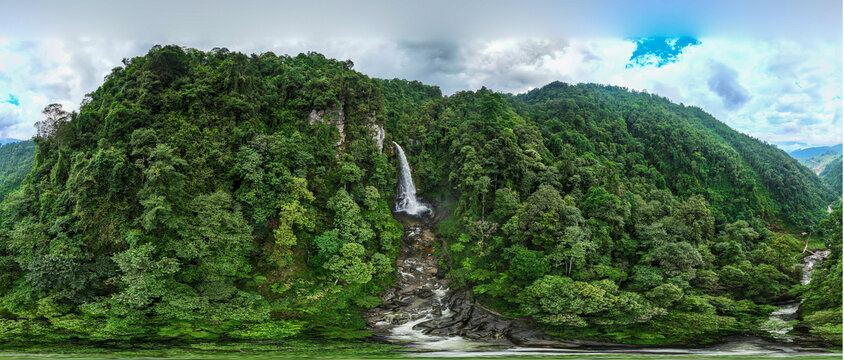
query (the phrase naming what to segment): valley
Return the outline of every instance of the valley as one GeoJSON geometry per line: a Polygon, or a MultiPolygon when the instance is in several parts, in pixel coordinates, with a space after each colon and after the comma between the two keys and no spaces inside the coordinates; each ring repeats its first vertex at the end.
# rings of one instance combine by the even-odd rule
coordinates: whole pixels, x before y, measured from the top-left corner
{"type": "Polygon", "coordinates": [[[171,45],[154,47],[111,71],[75,112],[56,104],[46,107],[32,142],[34,161],[18,162],[0,207],[0,342],[11,348],[67,343],[102,344],[166,343],[176,347],[307,346],[313,342],[388,351],[404,348],[410,356],[618,354],[710,356],[773,353],[819,354],[841,344],[841,204],[833,175],[821,178],[780,149],[736,131],[700,108],[676,103],[657,95],[614,86],[554,82],[518,95],[483,88],[444,95],[438,87],[400,79],[377,79],[356,71],[351,60],[339,61],[314,52],[295,55],[244,54],[221,48],[206,51],[171,45]]]}

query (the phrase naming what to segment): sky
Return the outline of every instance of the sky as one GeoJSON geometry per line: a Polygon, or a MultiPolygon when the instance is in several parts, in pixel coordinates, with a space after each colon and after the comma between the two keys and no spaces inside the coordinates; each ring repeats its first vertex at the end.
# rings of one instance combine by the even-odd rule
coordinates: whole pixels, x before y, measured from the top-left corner
{"type": "Polygon", "coordinates": [[[341,60],[352,59],[356,70],[375,77],[417,80],[440,87],[445,94],[485,87],[501,92],[522,93],[554,81],[610,84],[661,95],[681,104],[699,106],[733,128],[786,150],[841,143],[842,133],[842,1],[725,1],[689,2],[595,0],[591,1],[429,1],[425,2],[393,1],[185,1],[36,1],[0,2],[0,138],[31,138],[42,108],[51,103],[60,103],[67,109],[76,110],[86,93],[96,90],[107,74],[125,58],[144,55],[154,44],[175,44],[205,50],[222,47],[246,53],[296,54],[313,50],[341,60]]]}

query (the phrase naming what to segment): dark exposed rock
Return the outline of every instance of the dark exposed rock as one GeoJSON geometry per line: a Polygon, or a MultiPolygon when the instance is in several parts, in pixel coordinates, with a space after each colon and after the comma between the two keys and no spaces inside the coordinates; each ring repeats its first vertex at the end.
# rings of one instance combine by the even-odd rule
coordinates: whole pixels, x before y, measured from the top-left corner
{"type": "MultiPolygon", "coordinates": [[[[426,220],[405,222],[406,229],[400,256],[396,263],[399,275],[396,286],[387,288],[381,296],[384,303],[370,311],[365,318],[375,335],[372,339],[381,342],[392,342],[390,330],[400,325],[413,321],[420,322],[412,328],[430,336],[448,337],[458,336],[491,344],[539,348],[610,348],[619,349],[640,347],[635,345],[625,345],[579,340],[558,340],[533,327],[530,320],[506,317],[477,303],[470,289],[448,290],[447,269],[437,266],[439,258],[433,254],[439,241],[433,234],[432,229],[434,224],[445,217],[443,209],[438,209],[426,220]]],[[[806,327],[798,325],[795,330],[803,335],[795,339],[795,343],[807,346],[819,346],[824,344],[823,340],[811,335],[806,327]]],[[[448,255],[444,248],[443,257],[448,255]]]]}
{"type": "Polygon", "coordinates": [[[439,241],[433,234],[433,225],[447,215],[446,209],[438,208],[426,219],[421,220],[412,218],[396,217],[406,225],[399,259],[395,262],[398,274],[396,286],[387,289],[381,297],[384,303],[369,312],[365,317],[370,329],[380,338],[390,342],[390,329],[410,321],[430,319],[417,324],[412,328],[432,336],[460,336],[468,339],[490,341],[500,344],[512,344],[536,346],[570,347],[575,345],[546,339],[542,331],[531,329],[528,323],[522,320],[507,318],[486,310],[475,302],[472,291],[468,289],[448,290],[447,269],[437,267],[439,259],[434,253],[434,249],[439,245],[439,241]]]}
{"type": "Polygon", "coordinates": [[[434,294],[433,290],[425,288],[421,288],[423,289],[416,289],[415,293],[417,297],[426,299],[431,297],[435,295],[434,294]]]}
{"type": "Polygon", "coordinates": [[[415,302],[418,298],[410,296],[408,297],[403,297],[399,299],[393,301],[396,305],[401,306],[409,306],[415,302]]]}

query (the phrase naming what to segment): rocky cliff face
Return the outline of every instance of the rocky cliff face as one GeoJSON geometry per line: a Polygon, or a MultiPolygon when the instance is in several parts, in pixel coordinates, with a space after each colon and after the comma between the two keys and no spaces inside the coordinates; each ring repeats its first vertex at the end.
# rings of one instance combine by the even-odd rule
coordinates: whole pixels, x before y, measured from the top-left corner
{"type": "Polygon", "coordinates": [[[385,139],[386,134],[383,126],[375,123],[373,117],[372,119],[373,121],[368,124],[368,127],[370,131],[370,135],[379,150],[379,152],[383,152],[383,147],[385,139]]]}
{"type": "Polygon", "coordinates": [[[335,146],[339,146],[343,144],[345,140],[345,127],[344,123],[345,119],[345,115],[343,109],[344,104],[342,101],[336,109],[326,110],[317,110],[315,109],[311,111],[308,117],[308,122],[311,126],[317,123],[327,123],[335,126],[339,133],[340,137],[335,146]]]}
{"type": "MultiPolygon", "coordinates": [[[[340,137],[335,146],[339,147],[344,144],[346,135],[345,132],[345,122],[346,120],[343,108],[344,104],[342,101],[335,109],[323,110],[313,109],[308,116],[308,124],[313,125],[319,123],[324,123],[335,126],[339,133],[340,137]]],[[[384,141],[386,137],[386,133],[383,125],[377,122],[376,114],[374,112],[369,118],[366,126],[369,130],[369,134],[379,151],[383,152],[384,141]]]]}

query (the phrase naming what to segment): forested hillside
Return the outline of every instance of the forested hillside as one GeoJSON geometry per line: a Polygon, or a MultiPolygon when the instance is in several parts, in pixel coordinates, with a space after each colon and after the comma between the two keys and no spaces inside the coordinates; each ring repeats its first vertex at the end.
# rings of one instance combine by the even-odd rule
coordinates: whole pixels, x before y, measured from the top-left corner
{"type": "Polygon", "coordinates": [[[32,167],[35,155],[35,143],[31,141],[23,141],[7,143],[0,147],[0,199],[4,198],[7,194],[19,187],[24,178],[28,175],[32,167]]]}
{"type": "Polygon", "coordinates": [[[842,194],[842,166],[844,162],[839,158],[836,162],[830,165],[820,174],[820,178],[825,185],[833,192],[840,197],[842,194]]]}
{"type": "Polygon", "coordinates": [[[19,191],[13,192],[1,206],[0,337],[4,340],[58,340],[75,337],[92,339],[225,338],[244,339],[280,338],[297,333],[304,327],[332,334],[333,326],[354,329],[364,326],[359,313],[378,300],[381,286],[391,282],[401,229],[388,210],[393,195],[394,165],[370,137],[385,124],[380,82],[350,70],[352,63],[329,60],[317,54],[288,57],[268,53],[251,57],[221,49],[207,53],[170,46],[153,48],[147,56],[133,58],[117,69],[84,101],[78,114],[68,114],[53,106],[47,108],[35,139],[38,150],[32,174],[19,191]]]}
{"type": "Polygon", "coordinates": [[[837,163],[842,161],[842,156],[840,152],[828,151],[828,152],[811,157],[795,157],[801,164],[811,169],[815,174],[820,175],[826,171],[837,163]]]}
{"type": "Polygon", "coordinates": [[[408,109],[393,135],[408,145],[423,188],[432,193],[450,193],[457,197],[453,216],[441,226],[449,247],[453,282],[471,287],[482,301],[512,316],[531,316],[541,325],[564,336],[640,342],[674,341],[718,334],[752,331],[770,309],[760,305],[782,298],[796,282],[795,253],[802,250],[801,241],[782,232],[788,229],[804,231],[821,218],[832,196],[815,175],[780,150],[732,130],[699,109],[673,104],[658,96],[612,87],[555,83],[520,96],[508,96],[484,90],[458,93],[445,99],[431,99],[418,107],[412,97],[384,88],[387,98],[406,99],[403,103],[388,104],[388,109],[408,109]]]}
{"type": "Polygon", "coordinates": [[[790,151],[789,154],[799,160],[803,158],[810,158],[828,153],[831,153],[841,155],[842,153],[842,143],[837,145],[829,146],[823,146],[807,148],[790,151]]]}
{"type": "Polygon", "coordinates": [[[416,82],[373,79],[352,70],[352,61],[335,61],[313,53],[295,56],[257,55],[156,46],[145,56],[128,59],[85,99],[78,113],[65,113],[57,105],[46,108],[35,139],[37,152],[31,174],[0,206],[0,341],[215,339],[275,339],[302,334],[332,338],[367,337],[361,313],[379,304],[382,289],[394,282],[402,228],[390,213],[395,191],[396,168],[391,139],[405,147],[421,194],[451,209],[439,228],[449,256],[441,258],[453,288],[470,287],[481,302],[506,314],[534,319],[536,325],[561,336],[637,342],[687,341],[756,331],[776,300],[788,297],[800,274],[794,259],[804,242],[784,232],[811,230],[834,197],[812,173],[782,151],[734,131],[699,109],[673,104],[661,97],[614,87],[555,83],[519,96],[482,90],[443,97],[439,89],[416,82]]]}
{"type": "Polygon", "coordinates": [[[818,234],[824,241],[826,246],[830,251],[830,256],[813,275],[812,280],[809,285],[796,288],[792,291],[804,296],[805,300],[800,306],[801,314],[810,332],[831,342],[840,344],[842,337],[842,239],[842,203],[838,201],[832,206],[833,210],[817,227],[818,234]]]}
{"type": "Polygon", "coordinates": [[[828,170],[842,160],[842,144],[837,144],[839,145],[815,147],[795,150],[789,152],[789,155],[795,158],[803,165],[811,169],[815,173],[820,175],[828,170]]]}

